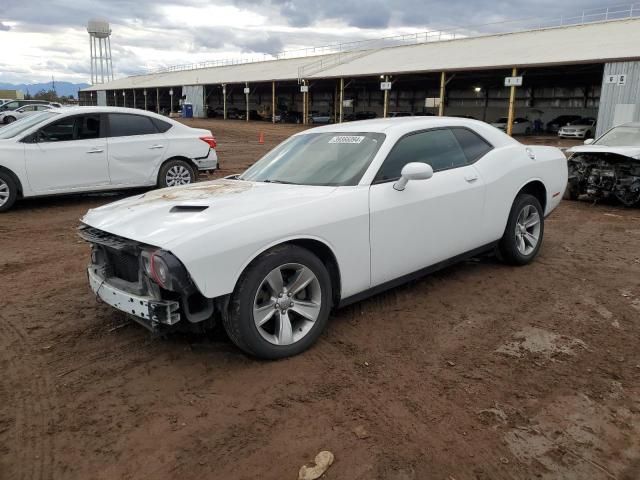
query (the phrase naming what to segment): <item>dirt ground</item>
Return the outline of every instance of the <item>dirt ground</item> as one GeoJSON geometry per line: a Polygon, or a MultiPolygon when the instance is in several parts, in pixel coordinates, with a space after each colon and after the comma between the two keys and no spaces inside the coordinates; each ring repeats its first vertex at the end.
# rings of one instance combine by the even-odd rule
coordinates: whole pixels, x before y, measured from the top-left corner
{"type": "MultiPolygon", "coordinates": [[[[123,194],[73,196],[25,201],[0,218],[0,479],[238,479],[295,480],[300,467],[322,450],[331,450],[337,459],[324,478],[357,480],[488,479],[640,479],[640,210],[565,201],[548,220],[541,254],[532,265],[515,269],[491,259],[472,260],[333,313],[329,328],[315,347],[298,357],[271,363],[247,358],[219,331],[213,338],[179,335],[158,339],[108,306],[98,303],[89,290],[85,273],[89,248],[74,233],[85,210],[121,198],[123,194]]],[[[299,127],[258,123],[193,121],[210,127],[218,138],[223,175],[239,171],[299,127]],[[265,145],[257,144],[260,131],[265,132],[265,145]]]]}

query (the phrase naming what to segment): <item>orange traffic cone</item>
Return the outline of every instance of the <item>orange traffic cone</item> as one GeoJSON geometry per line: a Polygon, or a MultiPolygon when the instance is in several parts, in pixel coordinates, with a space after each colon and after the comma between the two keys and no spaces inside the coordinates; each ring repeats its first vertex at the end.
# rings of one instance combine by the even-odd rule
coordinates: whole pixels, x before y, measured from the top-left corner
{"type": "Polygon", "coordinates": [[[260,132],[259,135],[258,143],[260,144],[264,144],[264,132],[260,132]]]}

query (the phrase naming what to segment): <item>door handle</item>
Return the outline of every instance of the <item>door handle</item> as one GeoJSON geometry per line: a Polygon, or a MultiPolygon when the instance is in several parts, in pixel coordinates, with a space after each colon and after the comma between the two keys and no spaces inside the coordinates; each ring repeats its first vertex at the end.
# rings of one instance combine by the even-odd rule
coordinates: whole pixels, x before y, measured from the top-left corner
{"type": "Polygon", "coordinates": [[[157,149],[164,148],[164,145],[157,144],[157,145],[150,146],[149,149],[157,149]]]}
{"type": "Polygon", "coordinates": [[[97,148],[92,150],[87,151],[87,153],[91,154],[96,153],[100,153],[104,152],[104,149],[101,149],[97,148]]]}
{"type": "Polygon", "coordinates": [[[468,183],[472,183],[478,180],[478,176],[474,174],[469,174],[464,177],[465,179],[468,183]]]}

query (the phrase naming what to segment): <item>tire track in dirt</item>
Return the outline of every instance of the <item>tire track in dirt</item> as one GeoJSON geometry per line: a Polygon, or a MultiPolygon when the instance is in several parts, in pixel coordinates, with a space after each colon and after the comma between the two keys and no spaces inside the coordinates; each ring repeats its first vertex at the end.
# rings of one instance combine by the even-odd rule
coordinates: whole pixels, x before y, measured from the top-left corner
{"type": "Polygon", "coordinates": [[[19,325],[0,315],[0,354],[10,367],[3,372],[9,386],[7,403],[13,406],[13,426],[9,428],[8,456],[12,461],[12,465],[21,467],[20,473],[14,472],[7,478],[30,480],[44,480],[52,478],[54,463],[54,444],[52,436],[48,434],[48,429],[55,420],[54,403],[51,398],[55,396],[50,379],[44,368],[34,358],[34,352],[28,336],[19,325]],[[34,377],[33,372],[38,372],[34,377]]]}

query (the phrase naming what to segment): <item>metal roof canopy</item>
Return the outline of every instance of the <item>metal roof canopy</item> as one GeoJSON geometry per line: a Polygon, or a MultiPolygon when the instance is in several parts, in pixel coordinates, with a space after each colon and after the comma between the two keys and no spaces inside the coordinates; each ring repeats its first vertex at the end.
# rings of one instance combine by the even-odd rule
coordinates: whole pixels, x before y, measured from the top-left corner
{"type": "MultiPolygon", "coordinates": [[[[634,18],[579,25],[501,34],[371,50],[312,74],[307,78],[347,78],[385,74],[397,75],[409,73],[497,69],[516,67],[549,66],[640,59],[640,19],[634,18]]],[[[92,86],[82,91],[165,87],[179,85],[213,84],[297,80],[299,69],[321,58],[333,58],[335,54],[322,57],[306,57],[164,73],[160,73],[123,78],[101,85],[92,86]]]]}

